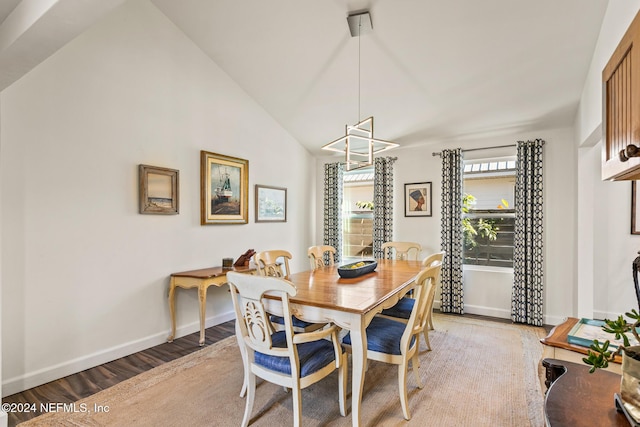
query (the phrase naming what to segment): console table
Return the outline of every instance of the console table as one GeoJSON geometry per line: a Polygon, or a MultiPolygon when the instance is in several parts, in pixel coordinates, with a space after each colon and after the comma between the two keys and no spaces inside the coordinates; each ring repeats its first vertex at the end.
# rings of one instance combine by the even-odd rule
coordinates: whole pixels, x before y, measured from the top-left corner
{"type": "Polygon", "coordinates": [[[590,367],[583,363],[574,363],[563,360],[544,358],[542,364],[547,370],[547,378],[555,377],[547,392],[544,407],[546,426],[553,427],[608,426],[621,426],[628,427],[629,423],[623,413],[616,410],[616,405],[614,401],[614,394],[619,393],[621,376],[617,374],[599,369],[591,375],[589,371],[590,367]]]}
{"type": "MultiPolygon", "coordinates": [[[[570,361],[575,363],[582,364],[582,359],[588,352],[589,348],[569,343],[568,340],[568,335],[571,330],[580,320],[569,316],[566,321],[554,327],[546,337],[540,340],[544,347],[543,357],[548,358],[552,358],[570,361]]],[[[614,363],[610,363],[607,370],[621,375],[621,356],[616,356],[614,363]]]]}
{"type": "Polygon", "coordinates": [[[203,346],[205,341],[206,297],[207,290],[209,286],[214,285],[219,287],[227,283],[226,278],[227,272],[232,271],[250,274],[257,274],[256,266],[250,266],[246,267],[234,267],[230,269],[224,269],[221,267],[215,267],[188,271],[171,274],[169,292],[168,297],[171,321],[171,332],[166,341],[172,342],[175,337],[176,330],[175,307],[175,289],[178,287],[185,289],[198,288],[200,318],[200,332],[199,345],[203,346]]]}

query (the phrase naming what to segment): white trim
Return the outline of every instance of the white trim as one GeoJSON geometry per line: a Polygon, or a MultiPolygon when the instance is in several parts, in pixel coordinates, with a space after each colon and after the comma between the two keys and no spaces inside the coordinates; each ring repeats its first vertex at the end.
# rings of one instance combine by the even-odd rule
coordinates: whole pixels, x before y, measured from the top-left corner
{"type": "Polygon", "coordinates": [[[511,314],[509,310],[490,307],[479,306],[464,304],[464,313],[479,315],[498,318],[511,319],[511,314]]]}
{"type": "MultiPolygon", "coordinates": [[[[144,338],[126,343],[91,354],[32,372],[28,372],[23,375],[3,380],[2,387],[2,397],[8,396],[46,383],[117,359],[166,342],[169,331],[167,330],[144,338]]],[[[206,328],[235,319],[235,314],[232,310],[228,312],[207,318],[205,322],[206,328]]],[[[180,327],[176,331],[176,337],[180,337],[199,331],[199,320],[180,327]]],[[[0,427],[3,426],[0,417],[0,427]]]]}
{"type": "Polygon", "coordinates": [[[599,320],[606,319],[610,319],[614,320],[617,319],[620,314],[621,313],[611,313],[599,311],[594,310],[593,314],[592,319],[601,319],[599,320]]]}
{"type": "Polygon", "coordinates": [[[548,315],[544,315],[543,319],[545,319],[543,321],[545,325],[550,325],[555,326],[565,322],[567,319],[567,317],[559,316],[555,315],[555,316],[548,315]]]}
{"type": "MultiPolygon", "coordinates": [[[[472,314],[507,319],[511,319],[511,314],[509,310],[492,308],[493,307],[486,307],[464,304],[464,312],[468,314],[472,314]]],[[[551,316],[545,315],[543,321],[545,325],[551,325],[553,326],[558,325],[566,321],[567,317],[557,316],[551,316]]],[[[434,308],[440,309],[440,301],[434,301],[434,308]]],[[[594,317],[597,318],[603,318],[608,316],[600,317],[594,317]]],[[[615,318],[610,316],[607,318],[615,318]]]]}
{"type": "Polygon", "coordinates": [[[8,425],[8,414],[5,412],[1,410],[0,411],[0,427],[7,427],[8,425]]]}
{"type": "MultiPolygon", "coordinates": [[[[464,314],[470,314],[479,315],[498,318],[511,319],[511,315],[509,310],[503,309],[499,309],[491,307],[487,307],[474,305],[464,304],[464,314]]],[[[440,309],[441,305],[441,301],[436,300],[434,303],[434,308],[440,309]]]]}
{"type": "Polygon", "coordinates": [[[463,271],[481,271],[490,272],[505,273],[505,274],[509,273],[513,273],[513,267],[486,266],[482,265],[467,264],[463,264],[463,271]]]}

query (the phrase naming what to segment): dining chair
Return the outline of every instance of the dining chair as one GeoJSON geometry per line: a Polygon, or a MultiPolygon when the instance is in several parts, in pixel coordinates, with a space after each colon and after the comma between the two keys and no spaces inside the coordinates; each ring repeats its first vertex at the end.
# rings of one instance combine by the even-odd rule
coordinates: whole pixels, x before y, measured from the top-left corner
{"type": "MultiPolygon", "coordinates": [[[[289,261],[292,257],[291,253],[285,250],[269,250],[259,252],[254,255],[254,261],[261,276],[277,277],[287,279],[290,275],[289,261]]],[[[321,323],[311,323],[300,320],[294,316],[293,320],[294,328],[299,331],[309,332],[323,327],[327,324],[321,323]]],[[[281,316],[271,315],[270,320],[276,329],[282,329],[284,326],[284,320],[281,316]]]]}
{"type": "MultiPolygon", "coordinates": [[[[433,306],[435,298],[435,293],[440,283],[442,262],[445,254],[444,252],[438,252],[426,257],[422,262],[422,267],[437,267],[437,273],[435,283],[430,289],[429,295],[427,295],[427,302],[425,306],[425,314],[423,318],[423,324],[421,325],[427,349],[431,350],[430,342],[428,334],[429,330],[434,330],[432,318],[433,306]]],[[[405,322],[409,319],[416,302],[416,299],[405,296],[399,300],[397,304],[392,307],[381,312],[380,316],[386,317],[405,322]]]]}
{"type": "Polygon", "coordinates": [[[289,260],[292,259],[291,253],[285,250],[270,250],[258,252],[254,255],[254,261],[258,269],[260,275],[264,276],[289,278],[290,273],[289,260]]]}
{"type": "Polygon", "coordinates": [[[382,244],[381,247],[383,254],[382,258],[387,258],[401,260],[411,260],[409,259],[417,260],[422,250],[420,243],[410,242],[390,241],[382,244]]]}
{"type": "MultiPolygon", "coordinates": [[[[407,373],[410,360],[419,389],[424,388],[418,370],[420,365],[419,358],[419,336],[422,332],[425,314],[425,306],[427,302],[427,297],[435,283],[439,274],[440,264],[438,263],[423,269],[414,280],[415,298],[416,302],[409,318],[406,323],[386,317],[378,316],[374,317],[366,329],[367,345],[367,359],[398,365],[398,377],[400,401],[404,417],[407,421],[411,419],[408,403],[407,386],[407,373]]],[[[349,352],[351,347],[351,337],[349,332],[343,339],[343,344],[349,352]]]]}
{"type": "Polygon", "coordinates": [[[317,246],[312,246],[308,248],[308,256],[310,261],[310,265],[312,270],[323,267],[326,265],[330,266],[334,265],[336,250],[333,246],[327,245],[321,245],[317,246]],[[325,254],[328,261],[325,262],[325,254]]]}
{"type": "MultiPolygon", "coordinates": [[[[427,324],[428,330],[434,330],[433,319],[433,308],[435,297],[436,290],[440,288],[441,282],[441,271],[438,275],[436,282],[428,299],[427,306],[427,324]]],[[[422,261],[422,266],[427,267],[432,266],[436,262],[440,262],[441,265],[444,261],[445,253],[446,252],[442,251],[430,255],[422,261]]],[[[428,348],[431,349],[428,338],[428,331],[425,337],[426,342],[428,348]]]]}
{"type": "Polygon", "coordinates": [[[342,416],[346,416],[347,356],[340,344],[338,336],[338,328],[334,326],[308,333],[296,333],[293,328],[289,297],[296,295],[296,288],[292,283],[282,278],[254,276],[230,271],[227,276],[241,339],[238,344],[244,346],[246,357],[244,365],[245,382],[247,386],[247,397],[242,426],[248,426],[255,398],[256,375],[264,380],[292,390],[294,426],[300,426],[302,413],[301,390],[323,379],[337,369],[338,373],[338,388],[340,412],[342,416]],[[263,296],[266,293],[281,300],[285,330],[274,332],[271,329],[263,302],[263,296]]]}

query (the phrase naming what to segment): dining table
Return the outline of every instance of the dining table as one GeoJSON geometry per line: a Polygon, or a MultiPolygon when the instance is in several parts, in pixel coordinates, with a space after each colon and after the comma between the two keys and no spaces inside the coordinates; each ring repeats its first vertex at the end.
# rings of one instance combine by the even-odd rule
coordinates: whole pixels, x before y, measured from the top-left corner
{"type": "MultiPolygon", "coordinates": [[[[352,414],[352,426],[361,426],[361,406],[367,354],[367,345],[366,328],[376,314],[396,304],[414,285],[414,278],[422,269],[421,261],[378,259],[376,268],[373,272],[352,278],[341,278],[338,272],[338,266],[328,266],[292,274],[288,278],[296,287],[297,293],[289,299],[292,314],[302,320],[317,323],[332,323],[351,332],[352,378],[352,393],[351,398],[352,414]]],[[[282,315],[282,306],[277,298],[266,295],[264,300],[267,311],[277,315],[282,315]]]]}

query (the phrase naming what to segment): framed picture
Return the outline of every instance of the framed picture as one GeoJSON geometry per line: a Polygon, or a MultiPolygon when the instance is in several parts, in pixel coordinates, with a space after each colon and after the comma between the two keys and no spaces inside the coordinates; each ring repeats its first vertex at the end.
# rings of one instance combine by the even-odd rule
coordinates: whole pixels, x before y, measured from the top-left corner
{"type": "Polygon", "coordinates": [[[141,164],[139,167],[139,213],[144,214],[179,214],[179,171],[174,169],[150,166],[141,164]]]}
{"type": "Polygon", "coordinates": [[[640,235],[640,206],[637,205],[640,203],[640,187],[637,183],[639,182],[634,180],[631,186],[632,190],[631,205],[631,234],[640,235]]]}
{"type": "Polygon", "coordinates": [[[422,183],[411,183],[405,184],[405,217],[432,217],[432,182],[424,182],[422,183]]]}
{"type": "Polygon", "coordinates": [[[267,186],[259,185],[255,185],[255,222],[286,222],[287,200],[287,189],[285,188],[267,186]]]}
{"type": "Polygon", "coordinates": [[[248,220],[248,160],[218,154],[205,151],[201,151],[201,225],[222,224],[246,224],[248,220]]]}

